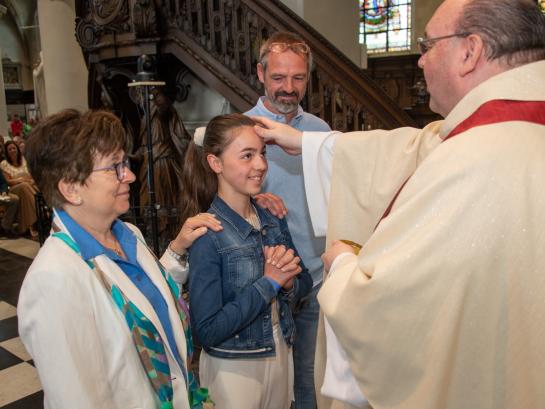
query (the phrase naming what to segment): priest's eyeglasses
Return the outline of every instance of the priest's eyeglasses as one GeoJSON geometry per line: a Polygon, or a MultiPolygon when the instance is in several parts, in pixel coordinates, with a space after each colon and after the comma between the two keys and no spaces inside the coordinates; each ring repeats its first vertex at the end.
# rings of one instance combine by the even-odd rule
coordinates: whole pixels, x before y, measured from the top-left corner
{"type": "Polygon", "coordinates": [[[271,43],[268,47],[268,51],[278,53],[282,53],[289,49],[290,49],[297,54],[309,54],[310,50],[309,46],[304,43],[288,43],[277,42],[271,43]]]}
{"type": "Polygon", "coordinates": [[[122,182],[125,178],[127,171],[126,173],[127,167],[128,169],[130,165],[128,157],[122,160],[124,161],[119,162],[107,167],[93,169],[92,172],[101,171],[115,171],[118,181],[122,182]]]}
{"type": "Polygon", "coordinates": [[[460,37],[464,38],[472,34],[468,32],[459,32],[461,33],[456,33],[448,35],[437,37],[431,38],[421,37],[417,39],[417,43],[419,47],[420,53],[423,55],[427,53],[435,44],[437,42],[444,39],[452,38],[456,37],[460,37]]]}

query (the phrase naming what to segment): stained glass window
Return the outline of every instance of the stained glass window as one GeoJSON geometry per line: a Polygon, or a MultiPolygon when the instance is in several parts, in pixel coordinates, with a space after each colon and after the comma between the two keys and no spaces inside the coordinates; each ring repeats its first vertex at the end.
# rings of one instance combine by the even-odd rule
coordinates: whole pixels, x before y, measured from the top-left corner
{"type": "Polygon", "coordinates": [[[377,53],[410,50],[411,46],[411,0],[359,0],[360,10],[360,26],[359,43],[366,44],[368,53],[377,53]]]}

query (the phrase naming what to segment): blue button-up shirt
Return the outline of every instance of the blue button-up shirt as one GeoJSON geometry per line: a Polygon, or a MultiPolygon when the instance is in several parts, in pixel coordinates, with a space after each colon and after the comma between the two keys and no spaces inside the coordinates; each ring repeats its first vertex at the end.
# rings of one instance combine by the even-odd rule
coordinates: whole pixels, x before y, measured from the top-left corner
{"type": "Polygon", "coordinates": [[[159,290],[139,264],[137,260],[137,239],[133,232],[120,220],[116,220],[112,225],[112,232],[120,244],[124,253],[127,257],[127,261],[120,257],[113,251],[105,247],[101,244],[89,233],[78,224],[69,214],[62,210],[56,210],[59,217],[71,236],[79,247],[83,259],[88,260],[103,254],[107,256],[116,263],[138,289],[148,300],[155,311],[167,336],[168,342],[173,352],[178,363],[182,368],[182,361],[175,340],[172,327],[168,313],[168,307],[165,300],[159,290]]]}

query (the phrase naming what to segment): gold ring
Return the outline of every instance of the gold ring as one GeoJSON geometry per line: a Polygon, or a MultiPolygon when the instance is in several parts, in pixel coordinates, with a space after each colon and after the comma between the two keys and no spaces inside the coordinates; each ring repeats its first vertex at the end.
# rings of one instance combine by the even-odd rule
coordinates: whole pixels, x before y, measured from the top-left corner
{"type": "Polygon", "coordinates": [[[353,241],[345,239],[341,239],[340,241],[352,247],[356,255],[358,255],[362,247],[363,246],[353,241]]]}

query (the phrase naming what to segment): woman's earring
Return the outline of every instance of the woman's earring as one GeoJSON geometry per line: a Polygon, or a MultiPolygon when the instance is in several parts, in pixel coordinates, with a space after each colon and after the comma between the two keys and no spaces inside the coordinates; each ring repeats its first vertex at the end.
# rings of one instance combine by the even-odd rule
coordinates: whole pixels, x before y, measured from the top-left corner
{"type": "Polygon", "coordinates": [[[79,206],[80,205],[81,205],[83,201],[81,197],[79,197],[75,199],[74,204],[75,205],[79,206]]]}

